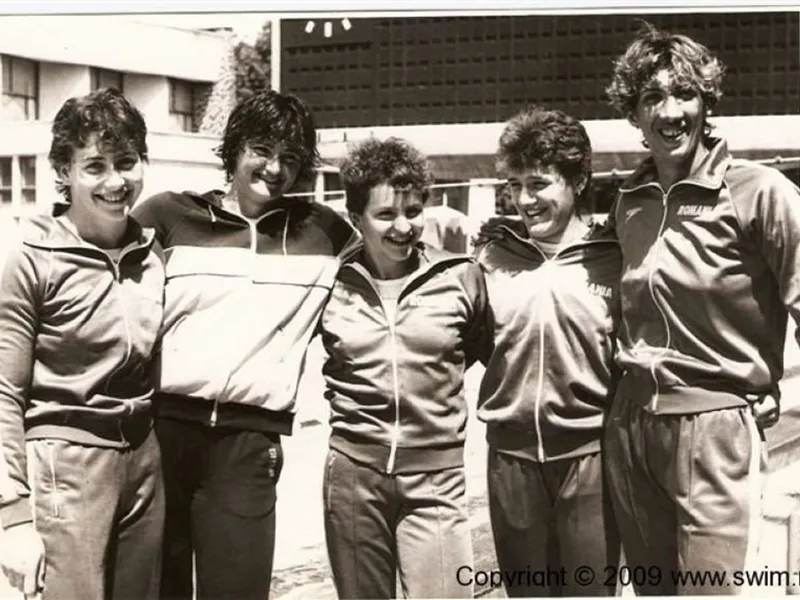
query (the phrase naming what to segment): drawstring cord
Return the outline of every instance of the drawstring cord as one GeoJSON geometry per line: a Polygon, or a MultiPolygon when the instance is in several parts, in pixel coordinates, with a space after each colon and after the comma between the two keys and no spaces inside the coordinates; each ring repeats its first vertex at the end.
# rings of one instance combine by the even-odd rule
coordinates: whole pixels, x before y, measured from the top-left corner
{"type": "Polygon", "coordinates": [[[283,255],[286,256],[288,255],[287,248],[287,239],[290,213],[291,209],[289,208],[286,212],[286,217],[285,222],[282,239],[282,247],[283,255]]]}

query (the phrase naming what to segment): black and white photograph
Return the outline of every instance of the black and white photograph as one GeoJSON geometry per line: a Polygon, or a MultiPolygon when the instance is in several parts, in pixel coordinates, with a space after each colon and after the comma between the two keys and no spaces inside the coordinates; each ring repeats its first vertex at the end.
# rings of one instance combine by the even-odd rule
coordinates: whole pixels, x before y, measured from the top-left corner
{"type": "Polygon", "coordinates": [[[205,600],[800,595],[800,47],[800,6],[689,6],[501,8],[327,7],[170,3],[112,8],[28,10],[0,1],[0,600],[205,600]]]}

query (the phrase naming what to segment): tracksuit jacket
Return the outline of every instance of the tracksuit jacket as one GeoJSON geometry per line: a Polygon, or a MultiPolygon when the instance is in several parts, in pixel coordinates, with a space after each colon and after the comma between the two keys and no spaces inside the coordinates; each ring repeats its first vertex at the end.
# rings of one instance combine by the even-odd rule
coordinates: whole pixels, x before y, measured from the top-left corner
{"type": "Polygon", "coordinates": [[[331,407],[331,447],[356,461],[386,473],[404,473],[425,472],[463,466],[463,450],[468,409],[464,394],[464,374],[469,365],[487,355],[490,350],[491,335],[485,283],[479,266],[468,256],[455,255],[420,243],[418,248],[419,266],[409,277],[401,291],[394,320],[388,319],[372,278],[363,263],[363,252],[356,252],[341,268],[321,322],[321,334],[328,356],[322,372],[327,385],[326,395],[331,407]]]}
{"type": "Polygon", "coordinates": [[[549,258],[530,240],[503,226],[503,239],[491,241],[476,249],[477,259],[485,271],[494,322],[494,350],[487,364],[479,393],[478,418],[487,423],[487,439],[492,449],[535,462],[543,462],[580,456],[599,451],[605,413],[613,396],[615,379],[614,361],[615,337],[619,311],[618,284],[621,266],[618,242],[606,231],[594,226],[584,239],[570,244],[549,258]]]}
{"type": "Polygon", "coordinates": [[[166,192],[148,199],[137,206],[132,214],[144,225],[154,227],[165,252],[166,281],[163,337],[157,364],[156,414],[223,427],[290,434],[295,412],[295,398],[308,347],[345,250],[359,238],[352,226],[333,210],[317,203],[296,199],[282,199],[257,220],[251,221],[222,207],[223,191],[213,191],[203,194],[166,192]]]}
{"type": "Polygon", "coordinates": [[[161,257],[153,246],[153,233],[131,220],[127,243],[116,264],[105,251],[81,239],[59,206],[52,215],[40,215],[20,224],[20,241],[10,244],[0,281],[0,441],[3,450],[0,462],[0,519],[5,527],[32,520],[26,469],[25,439],[56,438],[90,446],[125,448],[132,444],[126,437],[126,422],[144,420],[148,428],[153,390],[151,354],[156,345],[163,313],[164,270],[161,257]]]}
{"type": "Polygon", "coordinates": [[[697,168],[688,177],[665,190],[659,185],[652,157],[644,162],[623,185],[610,217],[626,261],[621,283],[622,313],[618,362],[628,376],[636,378],[643,407],[650,412],[686,414],[747,405],[768,394],[777,395],[777,385],[783,374],[783,354],[788,312],[800,321],[800,190],[777,170],[731,157],[724,140],[716,139],[697,168]]]}

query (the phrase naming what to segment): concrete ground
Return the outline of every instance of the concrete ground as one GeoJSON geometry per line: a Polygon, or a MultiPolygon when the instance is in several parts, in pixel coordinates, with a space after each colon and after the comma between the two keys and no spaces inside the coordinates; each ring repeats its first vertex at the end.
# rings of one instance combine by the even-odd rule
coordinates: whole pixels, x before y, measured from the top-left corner
{"type": "MultiPolygon", "coordinates": [[[[284,439],[285,467],[278,486],[276,558],[271,597],[284,600],[305,598],[332,599],[336,597],[331,578],[325,549],[322,514],[322,472],[327,449],[327,406],[321,394],[322,379],[314,365],[319,365],[321,354],[320,346],[313,346],[308,364],[308,376],[303,380],[299,396],[298,419],[294,435],[284,439]]],[[[765,496],[766,507],[760,559],[769,569],[784,569],[790,545],[789,516],[797,509],[800,492],[800,453],[792,451],[777,457],[783,467],[770,476],[765,496]]],[[[497,568],[486,505],[484,426],[470,416],[466,450],[467,492],[472,524],[476,569],[497,568]]],[[[790,337],[786,355],[787,375],[782,384],[786,419],[795,418],[800,424],[800,351],[790,337]]],[[[472,410],[483,367],[476,366],[468,373],[467,386],[472,410]]],[[[22,600],[21,595],[15,594],[0,575],[0,599],[22,600]]],[[[786,593],[785,586],[772,586],[757,590],[758,595],[782,595],[786,593]]],[[[486,597],[505,597],[501,589],[477,589],[475,594],[486,597]]],[[[632,595],[631,590],[625,589],[623,595],[632,595]]],[[[799,543],[800,534],[793,534],[799,543]]],[[[786,421],[792,427],[795,421],[786,421]]]]}

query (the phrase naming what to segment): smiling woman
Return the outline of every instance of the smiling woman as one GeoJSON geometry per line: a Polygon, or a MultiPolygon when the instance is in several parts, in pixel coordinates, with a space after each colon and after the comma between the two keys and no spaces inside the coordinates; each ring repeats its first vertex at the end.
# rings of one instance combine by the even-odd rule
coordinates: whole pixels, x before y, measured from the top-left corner
{"type": "Polygon", "coordinates": [[[324,483],[326,541],[336,589],[340,597],[393,598],[398,573],[406,597],[472,597],[472,585],[460,585],[453,575],[459,567],[473,563],[466,499],[463,457],[467,411],[463,380],[465,369],[488,353],[490,324],[484,279],[478,266],[469,257],[440,251],[419,242],[424,225],[423,206],[428,196],[431,176],[426,159],[412,146],[401,139],[366,140],[352,150],[341,169],[351,220],[362,233],[363,246],[349,255],[339,271],[319,328],[328,357],[323,369],[331,408],[331,441],[324,483]],[[363,554],[351,551],[355,547],[368,548],[363,554]],[[397,506],[405,507],[398,519],[397,506]]]}
{"type": "Polygon", "coordinates": [[[11,584],[30,597],[41,590],[43,598],[118,598],[123,595],[151,599],[158,597],[164,500],[160,453],[152,429],[152,354],[158,338],[163,310],[164,268],[153,246],[153,236],[126,213],[141,192],[147,130],[141,114],[118,91],[104,89],[66,101],[55,117],[49,157],[67,204],[57,204],[52,215],[38,215],[20,222],[20,240],[9,250],[0,279],[0,444],[0,517],[5,536],[0,547],[0,563],[11,584]]]}

